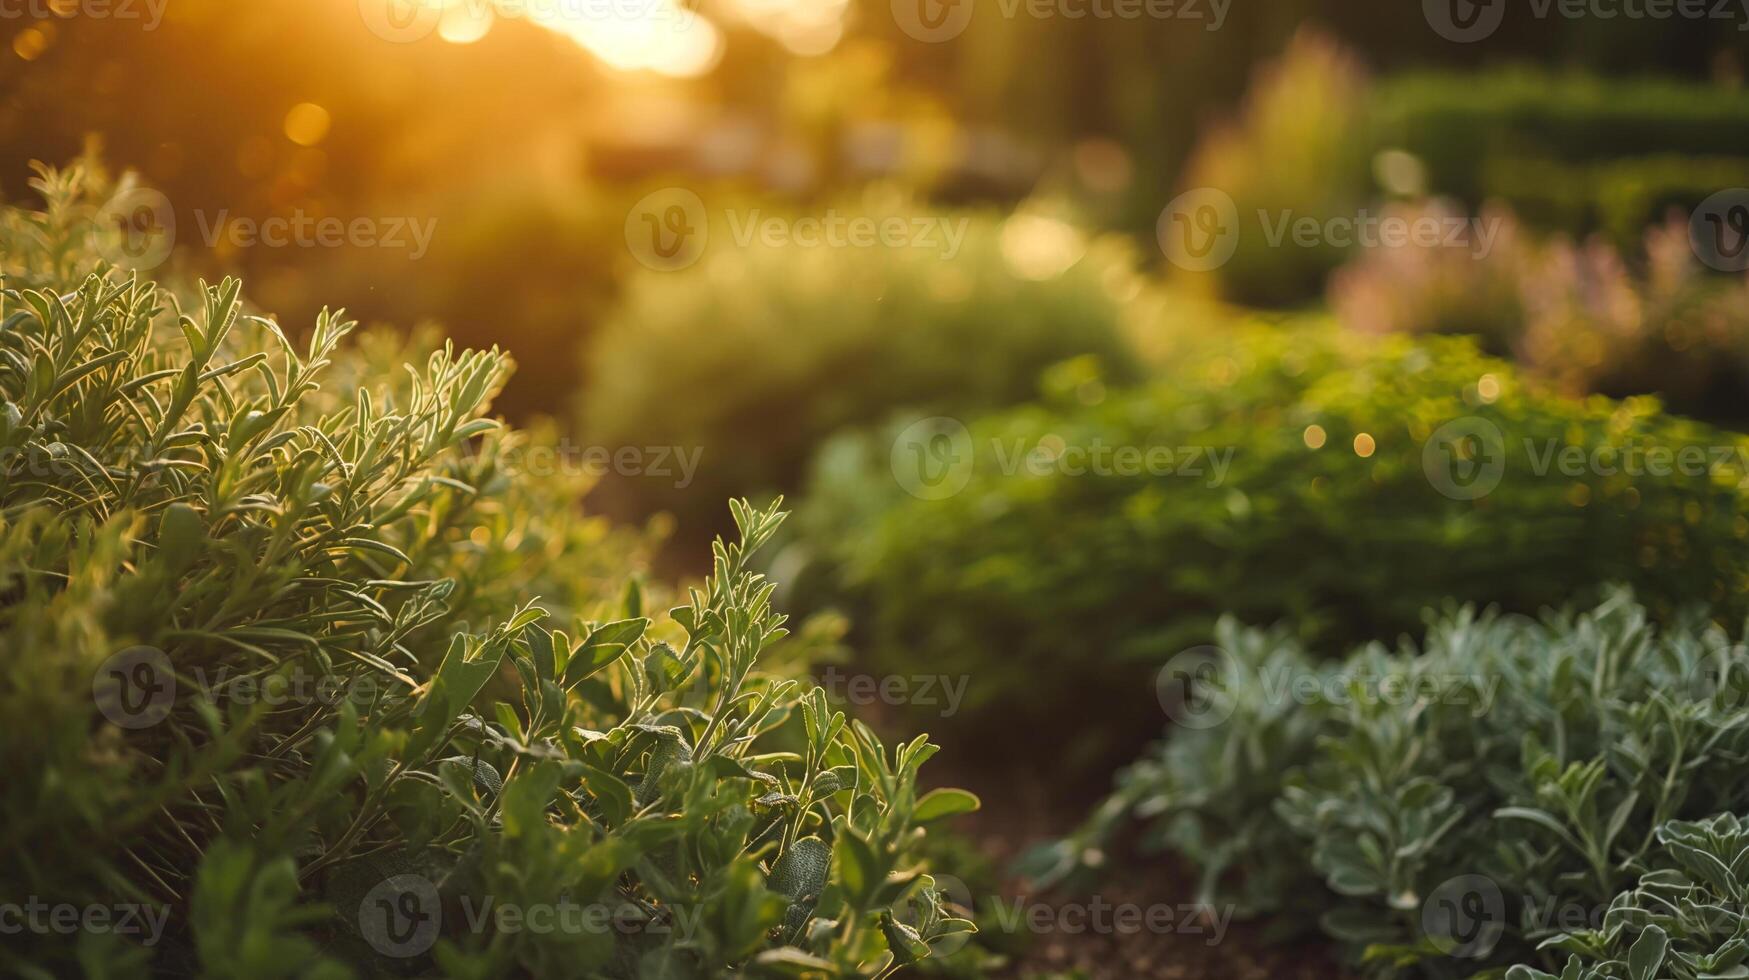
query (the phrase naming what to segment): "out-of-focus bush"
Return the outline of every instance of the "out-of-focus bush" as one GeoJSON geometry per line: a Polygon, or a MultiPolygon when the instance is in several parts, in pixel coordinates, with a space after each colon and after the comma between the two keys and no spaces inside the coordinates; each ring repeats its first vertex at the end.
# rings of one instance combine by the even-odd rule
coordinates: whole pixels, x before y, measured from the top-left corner
{"type": "Polygon", "coordinates": [[[1211,133],[1191,156],[1181,183],[1185,189],[1211,188],[1232,198],[1239,226],[1236,251],[1217,271],[1221,294],[1232,300],[1260,306],[1289,306],[1317,296],[1328,273],[1343,261],[1347,250],[1325,240],[1313,248],[1271,241],[1271,228],[1309,218],[1319,221],[1356,215],[1366,200],[1367,83],[1359,62],[1329,37],[1309,30],[1298,34],[1279,60],[1260,69],[1235,122],[1211,133]]]}
{"type": "MultiPolygon", "coordinates": [[[[644,513],[663,508],[679,516],[682,535],[708,529],[724,494],[780,491],[797,484],[814,446],[840,427],[875,422],[902,406],[934,413],[977,411],[1020,401],[1034,394],[1041,370],[1064,357],[1092,353],[1108,363],[1117,377],[1133,376],[1133,358],[1120,328],[1121,300],[1141,289],[1128,247],[1110,239],[1090,239],[1066,222],[1024,210],[1004,220],[969,214],[928,214],[933,244],[910,247],[810,247],[736,242],[727,221],[710,227],[711,246],[697,264],[680,272],[644,272],[627,284],[625,299],[588,350],[581,427],[588,445],[607,449],[669,447],[698,459],[692,479],[623,474],[604,506],[644,513]]],[[[857,216],[892,217],[902,211],[856,212],[857,216]]]]}
{"type": "Polygon", "coordinates": [[[1425,169],[1425,192],[1454,196],[1471,205],[1500,198],[1528,218],[1576,233],[1608,229],[1620,245],[1629,245],[1646,223],[1661,219],[1669,207],[1691,208],[1719,189],[1737,185],[1749,167],[1749,94],[1739,89],[1667,80],[1622,79],[1514,68],[1472,73],[1412,73],[1380,82],[1371,104],[1378,146],[1412,153],[1425,169]]]}
{"type": "MultiPolygon", "coordinates": [[[[1514,356],[1530,374],[1548,379],[1569,393],[1658,394],[1676,412],[1727,422],[1742,422],[1749,381],[1749,279],[1721,277],[1704,268],[1693,255],[1683,222],[1654,228],[1645,233],[1643,255],[1624,256],[1599,238],[1578,246],[1562,236],[1543,243],[1523,231],[1510,213],[1496,209],[1480,216],[1490,238],[1486,249],[1413,243],[1369,248],[1332,279],[1331,303],[1345,323],[1368,331],[1472,334],[1481,337],[1488,351],[1514,356]]],[[[1451,217],[1442,206],[1403,209],[1408,219],[1451,217]]]]}
{"type": "Polygon", "coordinates": [[[974,421],[950,454],[897,423],[887,431],[843,436],[821,452],[810,486],[800,546],[816,561],[810,603],[826,594],[848,604],[881,670],[967,676],[967,705],[1003,719],[1060,717],[1066,702],[1094,705],[1110,727],[1089,736],[1110,738],[1159,721],[1144,668],[1205,639],[1223,610],[1262,624],[1289,617],[1304,637],[1333,644],[1394,636],[1419,624],[1423,608],[1453,594],[1527,611],[1562,602],[1592,582],[1635,582],[1658,613],[1691,597],[1718,601],[1722,616],[1740,616],[1749,561],[1743,489],[1745,439],[1661,413],[1652,399],[1572,401],[1535,392],[1511,365],[1479,354],[1469,339],[1377,337],[1313,323],[1296,328],[1248,327],[1192,352],[1147,388],[1109,391],[1083,363],[1057,370],[1051,400],[974,421]],[[1651,447],[1689,460],[1684,471],[1627,464],[1651,447]]]}

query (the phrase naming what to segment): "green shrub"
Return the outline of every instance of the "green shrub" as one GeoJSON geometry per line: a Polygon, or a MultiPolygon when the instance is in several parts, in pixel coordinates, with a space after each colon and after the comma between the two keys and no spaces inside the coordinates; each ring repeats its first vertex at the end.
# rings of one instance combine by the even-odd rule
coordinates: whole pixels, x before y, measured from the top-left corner
{"type": "Polygon", "coordinates": [[[774,533],[783,515],[732,504],[740,542],[715,544],[711,578],[663,617],[645,614],[646,592],[625,567],[640,543],[572,511],[577,481],[524,465],[525,439],[483,415],[510,366],[503,354],[440,349],[393,378],[404,343],[391,337],[350,349],[343,316],[324,314],[302,347],[243,308],[238,281],[200,288],[190,303],[87,255],[61,264],[54,242],[88,240],[79,197],[102,190],[76,173],[44,175],[45,213],[7,213],[0,229],[40,226],[53,233],[3,241],[9,278],[34,269],[35,285],[0,295],[0,712],[20,721],[0,736],[0,837],[9,849],[0,894],[52,906],[145,907],[163,932],[25,930],[0,951],[8,972],[138,974],[145,970],[268,977],[437,972],[451,976],[876,976],[927,952],[929,941],[968,926],[946,915],[913,856],[926,823],[976,806],[968,793],[915,791],[917,768],[937,749],[921,737],[892,749],[761,656],[787,632],[748,556],[774,533]],[[533,910],[564,916],[555,928],[538,928],[533,910]]]}
{"type": "Polygon", "coordinates": [[[1525,965],[1516,965],[1506,973],[1506,980],[1604,980],[1625,975],[1631,977],[1668,976],[1683,980],[1730,976],[1741,972],[1749,950],[1743,939],[1745,886],[1742,869],[1737,863],[1749,842],[1743,820],[1730,813],[1699,821],[1673,821],[1656,828],[1658,869],[1644,875],[1635,889],[1618,895],[1597,927],[1554,935],[1542,943],[1543,948],[1570,953],[1559,976],[1525,965]]]}
{"type": "Polygon", "coordinates": [[[1634,583],[1661,615],[1689,597],[1717,602],[1723,617],[1743,614],[1749,521],[1742,517],[1745,439],[1660,413],[1652,400],[1574,402],[1535,392],[1507,364],[1479,355],[1464,338],[1369,337],[1314,323],[1300,328],[1247,327],[1181,352],[1177,366],[1141,390],[1108,390],[1085,363],[1063,365],[1052,380],[1053,400],[975,420],[954,448],[950,426],[869,433],[841,438],[822,452],[803,512],[801,546],[817,560],[815,592],[847,598],[883,668],[969,676],[967,703],[1013,715],[1047,717],[1071,697],[1096,705],[1110,724],[1147,717],[1138,671],[1204,639],[1223,609],[1254,623],[1290,618],[1302,636],[1331,644],[1394,636],[1419,625],[1423,607],[1455,594],[1531,612],[1602,580],[1634,583]],[[1689,471],[1634,464],[1631,476],[1619,462],[1650,447],[1688,448],[1689,471]],[[920,451],[926,468],[946,460],[965,485],[935,493],[917,482],[920,451]],[[1556,451],[1597,456],[1606,473],[1551,457],[1556,451]],[[1497,464],[1498,485],[1473,483],[1497,464]],[[1103,470],[1090,469],[1103,446],[1103,470]]]}
{"type": "Polygon", "coordinates": [[[717,520],[713,498],[791,489],[817,443],[842,426],[875,422],[900,406],[936,411],[973,411],[1020,401],[1033,393],[1039,371],[1056,360],[1082,353],[1098,353],[1122,376],[1131,358],[1119,329],[1120,299],[1135,289],[1135,273],[1114,241],[1087,242],[1068,225],[1037,215],[1018,215],[1000,223],[987,217],[942,216],[965,234],[951,258],[932,248],[879,248],[733,247],[729,226],[712,227],[712,246],[695,266],[680,272],[648,272],[627,284],[625,302],[604,327],[589,356],[582,427],[592,447],[676,447],[698,457],[692,482],[648,476],[625,482],[619,507],[643,513],[665,508],[680,517],[683,533],[717,520]]]}
{"type": "MultiPolygon", "coordinates": [[[[1414,73],[1382,81],[1375,90],[1372,110],[1378,146],[1406,150],[1426,165],[1428,192],[1454,195],[1473,205],[1493,193],[1527,185],[1501,183],[1489,187],[1489,175],[1503,174],[1506,161],[1540,161],[1571,166],[1639,158],[1690,158],[1690,172],[1695,160],[1726,158],[1749,162],[1749,93],[1722,87],[1653,79],[1606,79],[1589,75],[1510,68],[1480,72],[1414,73]]],[[[1539,179],[1532,187],[1548,194],[1554,187],[1539,179]]]]}
{"type": "MultiPolygon", "coordinates": [[[[1263,631],[1223,622],[1218,647],[1172,663],[1162,688],[1181,698],[1173,712],[1183,723],[1148,758],[1122,775],[1120,790],[1080,837],[1034,855],[1034,871],[1050,879],[1099,848],[1130,813],[1146,814],[1147,843],[1175,850],[1203,869],[1203,899],[1279,916],[1281,925],[1317,925],[1377,975],[1469,976],[1517,962],[1554,963],[1538,946],[1589,953],[1621,947],[1623,925],[1635,936],[1674,910],[1649,895],[1674,896],[1675,868],[1703,868],[1694,898],[1718,889],[1733,925],[1741,922],[1741,886],[1719,880],[1726,867],[1696,854],[1698,829],[1668,823],[1741,810],[1749,797],[1740,775],[1749,742],[1749,650],[1698,614],[1678,617],[1661,630],[1625,590],[1582,613],[1550,613],[1540,621],[1465,608],[1440,617],[1419,645],[1367,645],[1337,663],[1320,659],[1279,629],[1263,631]],[[1640,882],[1640,913],[1616,895],[1640,882]]],[[[1732,820],[1728,862],[1741,857],[1741,834],[1732,820]]],[[[1691,971],[1632,972],[1633,977],[1697,975],[1691,971]]],[[[1713,952],[1697,935],[1683,952],[1713,952]]]]}

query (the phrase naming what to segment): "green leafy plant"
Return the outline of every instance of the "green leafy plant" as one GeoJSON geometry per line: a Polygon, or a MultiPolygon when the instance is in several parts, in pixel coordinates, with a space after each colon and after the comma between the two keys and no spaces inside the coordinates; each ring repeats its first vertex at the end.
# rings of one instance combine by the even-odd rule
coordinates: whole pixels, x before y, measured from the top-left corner
{"type": "MultiPolygon", "coordinates": [[[[1699,614],[1681,616],[1663,630],[1627,591],[1613,593],[1584,613],[1548,613],[1541,621],[1471,607],[1447,611],[1417,644],[1361,646],[1342,661],[1319,660],[1284,632],[1223,624],[1217,649],[1175,664],[1173,686],[1185,724],[1121,778],[1119,791],[1077,837],[1032,855],[1032,870],[1046,880],[1073,874],[1083,855],[1102,853],[1114,830],[1135,815],[1146,821],[1145,845],[1170,848],[1203,868],[1202,900],[1276,916],[1286,925],[1316,924],[1377,975],[1465,976],[1548,958],[1555,949],[1606,959],[1614,949],[1625,954],[1624,917],[1630,904],[1678,915],[1674,870],[1708,863],[1689,838],[1712,830],[1670,823],[1737,811],[1747,794],[1735,776],[1749,751],[1749,651],[1699,614]],[[1639,879],[1637,897],[1616,897],[1639,879]]],[[[1644,912],[1625,918],[1639,935],[1655,919],[1644,912]]],[[[1588,976],[1652,976],[1652,972],[1608,972],[1588,976]]]]}
{"type": "Polygon", "coordinates": [[[1467,339],[1359,336],[1316,323],[1285,327],[1249,325],[1202,344],[1187,343],[1155,383],[1131,391],[1104,387],[1093,364],[1072,361],[1053,373],[1048,401],[971,421],[955,464],[965,483],[954,493],[912,495],[899,477],[914,461],[903,417],[888,430],[844,436],[821,453],[802,513],[800,545],[815,564],[801,596],[809,604],[843,603],[868,633],[866,648],[885,671],[965,674],[968,707],[1046,718],[1069,698],[1098,706],[1111,734],[1157,726],[1160,712],[1147,687],[1148,669],[1207,637],[1224,609],[1251,623],[1288,620],[1298,635],[1327,645],[1392,638],[1423,623],[1423,610],[1457,594],[1531,613],[1608,580],[1633,583],[1659,616],[1692,597],[1713,602],[1728,621],[1744,614],[1741,587],[1749,567],[1744,542],[1742,437],[1662,414],[1651,400],[1574,402],[1537,391],[1507,363],[1481,356],[1467,339]],[[1653,448],[1709,463],[1660,469],[1558,464],[1555,453],[1608,463],[1653,448]],[[1483,449],[1498,466],[1498,482],[1468,494],[1454,482],[1482,469],[1483,449]],[[1489,446],[1456,447],[1453,426],[1489,435],[1489,446]]]}
{"type": "Polygon", "coordinates": [[[1749,943],[1745,943],[1743,907],[1746,888],[1740,863],[1749,839],[1743,820],[1731,813],[1697,821],[1673,821],[1656,828],[1661,868],[1643,875],[1637,888],[1622,893],[1611,903],[1599,928],[1551,936],[1540,945],[1547,951],[1571,951],[1559,975],[1522,964],[1511,967],[1505,980],[1647,980],[1657,977],[1691,980],[1742,976],[1749,956],[1749,943]]]}
{"type": "Polygon", "coordinates": [[[501,352],[439,349],[401,371],[407,340],[382,335],[352,346],[345,317],[325,312],[302,345],[245,306],[237,280],[200,286],[192,301],[108,265],[94,249],[86,196],[103,193],[94,173],[44,173],[45,212],[4,212],[8,286],[0,296],[0,712],[32,720],[0,737],[8,789],[0,803],[0,838],[15,857],[0,873],[0,893],[56,907],[148,910],[165,925],[160,935],[87,927],[74,935],[28,930],[0,951],[8,969],[38,975],[136,973],[144,969],[271,977],[440,972],[455,976],[883,976],[969,924],[945,915],[915,855],[925,825],[977,805],[962,792],[918,793],[917,770],[937,748],[922,737],[890,748],[764,654],[787,633],[769,583],[746,566],[784,515],[732,503],[739,541],[714,545],[712,575],[663,617],[633,566],[644,542],[573,510],[584,478],[527,464],[529,438],[484,415],[510,367],[501,352]],[[532,928],[535,913],[610,912],[571,927],[532,928]]]}

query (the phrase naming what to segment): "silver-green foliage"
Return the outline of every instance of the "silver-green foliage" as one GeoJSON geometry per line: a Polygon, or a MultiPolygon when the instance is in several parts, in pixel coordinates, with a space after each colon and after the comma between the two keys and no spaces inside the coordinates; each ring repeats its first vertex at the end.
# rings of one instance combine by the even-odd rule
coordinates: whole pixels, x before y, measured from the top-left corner
{"type": "MultiPolygon", "coordinates": [[[[1132,815],[1146,818],[1150,843],[1177,851],[1202,867],[1204,901],[1237,903],[1245,910],[1318,926],[1378,973],[1456,977],[1525,960],[1577,910],[1602,911],[1638,881],[1642,892],[1693,859],[1670,822],[1740,811],[1749,800],[1741,775],[1749,753],[1749,651],[1697,614],[1658,628],[1624,590],[1581,614],[1550,614],[1541,621],[1464,609],[1447,611],[1418,647],[1364,646],[1340,662],[1317,660],[1283,632],[1246,629],[1226,620],[1212,665],[1190,692],[1198,725],[1174,730],[1152,755],[1123,774],[1119,791],[1077,837],[1036,856],[1041,874],[1063,875],[1132,815]],[[1458,951],[1437,926],[1442,886],[1473,874],[1500,891],[1499,936],[1458,951]]],[[[1585,949],[1604,952],[1612,945],[1592,937],[1585,949]]]]}

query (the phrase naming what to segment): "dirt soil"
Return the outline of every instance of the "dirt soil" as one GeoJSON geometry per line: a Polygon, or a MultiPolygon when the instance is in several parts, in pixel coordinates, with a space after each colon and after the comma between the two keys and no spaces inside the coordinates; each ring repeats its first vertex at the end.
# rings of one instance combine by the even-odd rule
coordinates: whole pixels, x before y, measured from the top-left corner
{"type": "MultiPolygon", "coordinates": [[[[1347,977],[1326,945],[1315,941],[1281,944],[1264,939],[1263,923],[1230,921],[1217,943],[1212,926],[1192,935],[1189,929],[1078,930],[1047,928],[1024,945],[1007,966],[989,976],[1017,980],[1079,975],[1094,980],[1320,980],[1347,977]]],[[[1096,789],[1068,791],[1047,772],[950,765],[933,774],[945,784],[963,786],[981,795],[983,810],[962,818],[956,827],[1004,872],[1012,859],[1027,847],[1070,831],[1098,796],[1096,789]]],[[[1108,908],[1126,905],[1188,907],[1194,893],[1194,876],[1182,863],[1166,859],[1113,854],[1113,874],[1098,887],[1098,901],[1108,908]]],[[[1029,909],[1035,901],[1057,911],[1033,913],[1047,922],[1077,922],[1097,905],[1093,896],[1036,896],[1027,883],[1004,873],[1001,887],[1004,899],[1022,898],[1029,909]],[[1080,906],[1059,920],[1065,905],[1080,906]]]]}

